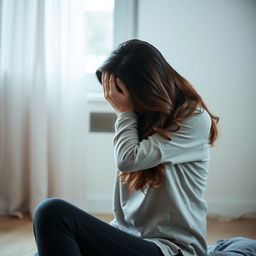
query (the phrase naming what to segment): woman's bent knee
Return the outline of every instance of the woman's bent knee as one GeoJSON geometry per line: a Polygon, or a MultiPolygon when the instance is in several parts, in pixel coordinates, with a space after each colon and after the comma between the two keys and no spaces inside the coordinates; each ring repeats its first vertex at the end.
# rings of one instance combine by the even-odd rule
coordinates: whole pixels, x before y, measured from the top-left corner
{"type": "Polygon", "coordinates": [[[50,221],[50,219],[52,219],[57,216],[61,213],[64,205],[68,203],[64,200],[57,198],[51,198],[45,200],[40,203],[39,204],[36,209],[33,218],[33,223],[36,224],[46,221],[50,221]]]}

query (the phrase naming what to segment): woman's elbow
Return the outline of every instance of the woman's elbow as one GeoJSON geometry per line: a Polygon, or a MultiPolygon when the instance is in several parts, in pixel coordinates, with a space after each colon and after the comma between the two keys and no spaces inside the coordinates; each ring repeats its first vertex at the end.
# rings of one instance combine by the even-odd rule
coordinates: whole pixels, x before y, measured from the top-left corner
{"type": "Polygon", "coordinates": [[[115,154],[116,165],[119,171],[126,173],[130,172],[135,171],[138,164],[136,150],[132,150],[124,152],[116,151],[115,154]]]}
{"type": "Polygon", "coordinates": [[[125,161],[119,160],[120,161],[116,161],[116,165],[118,170],[124,173],[127,173],[132,171],[132,165],[125,161]]]}

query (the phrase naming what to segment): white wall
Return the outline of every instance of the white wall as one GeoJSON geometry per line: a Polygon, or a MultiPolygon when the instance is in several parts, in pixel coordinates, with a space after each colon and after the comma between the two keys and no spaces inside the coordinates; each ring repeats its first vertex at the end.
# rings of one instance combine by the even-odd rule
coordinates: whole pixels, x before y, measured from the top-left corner
{"type": "MultiPolygon", "coordinates": [[[[209,212],[225,215],[239,215],[256,210],[256,136],[255,132],[256,122],[255,105],[256,85],[256,53],[255,49],[256,41],[256,0],[218,0],[212,1],[198,0],[194,1],[188,0],[175,1],[171,0],[138,0],[138,38],[150,42],[160,50],[175,69],[190,81],[203,97],[210,110],[220,117],[220,137],[216,146],[212,151],[212,158],[209,173],[209,180],[206,195],[209,207],[209,212]]],[[[93,153],[87,156],[86,179],[86,188],[87,210],[93,212],[111,212],[112,189],[114,177],[114,169],[112,140],[113,134],[101,133],[92,134],[88,132],[88,149],[93,153]]],[[[107,103],[103,102],[88,102],[88,111],[111,111],[107,103]]]]}
{"type": "Polygon", "coordinates": [[[218,0],[212,1],[198,0],[194,1],[186,0],[175,1],[171,0],[139,0],[138,31],[138,38],[148,41],[157,47],[164,55],[173,67],[190,81],[203,97],[210,110],[220,117],[220,138],[212,152],[212,158],[210,168],[208,186],[206,196],[211,213],[230,215],[238,215],[256,210],[256,134],[255,130],[256,124],[256,37],[256,0],[218,0]]]}
{"type": "MultiPolygon", "coordinates": [[[[90,112],[109,112],[113,113],[112,109],[103,97],[95,97],[89,94],[86,111],[87,119],[87,142],[86,157],[85,176],[86,182],[85,207],[87,211],[94,213],[112,213],[112,198],[113,186],[116,173],[116,169],[113,156],[113,133],[93,133],[89,131],[90,120],[89,119],[90,112]]],[[[136,12],[137,4],[137,0],[131,0],[127,1],[121,0],[115,0],[114,24],[114,48],[123,41],[133,38],[137,28],[136,12]]],[[[100,86],[95,77],[93,82],[96,86],[100,86]]]]}
{"type": "Polygon", "coordinates": [[[109,104],[106,102],[104,98],[96,98],[90,97],[87,103],[87,109],[86,118],[88,121],[87,128],[86,147],[87,147],[85,156],[86,158],[86,166],[85,170],[86,184],[86,191],[85,195],[86,201],[86,210],[93,213],[112,213],[112,194],[115,175],[116,171],[113,154],[113,133],[103,132],[90,132],[90,123],[89,118],[90,112],[100,112],[102,113],[109,112],[113,113],[113,111],[109,104]]]}

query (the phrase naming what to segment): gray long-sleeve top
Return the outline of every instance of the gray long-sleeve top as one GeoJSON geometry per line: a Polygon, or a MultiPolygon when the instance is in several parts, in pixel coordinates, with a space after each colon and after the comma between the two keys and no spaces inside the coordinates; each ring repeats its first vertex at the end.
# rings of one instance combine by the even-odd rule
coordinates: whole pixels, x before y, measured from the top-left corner
{"type": "Polygon", "coordinates": [[[123,113],[118,116],[115,126],[114,149],[117,170],[126,173],[153,167],[163,163],[165,164],[165,180],[159,189],[147,188],[144,192],[136,191],[129,192],[126,184],[123,184],[118,177],[115,182],[113,203],[114,219],[110,224],[128,233],[152,242],[159,246],[165,256],[176,255],[179,248],[185,256],[189,256],[193,255],[200,256],[206,255],[207,248],[205,240],[207,207],[204,198],[204,193],[207,181],[210,146],[208,142],[211,124],[211,120],[207,111],[203,110],[202,111],[185,120],[179,131],[172,132],[170,141],[162,137],[156,133],[141,141],[138,140],[137,121],[137,117],[135,113],[123,113]]]}

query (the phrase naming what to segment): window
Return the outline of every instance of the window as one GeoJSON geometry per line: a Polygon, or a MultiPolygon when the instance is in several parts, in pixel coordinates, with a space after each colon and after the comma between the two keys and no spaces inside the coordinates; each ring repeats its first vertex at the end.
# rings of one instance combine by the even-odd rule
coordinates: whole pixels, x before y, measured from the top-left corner
{"type": "Polygon", "coordinates": [[[96,85],[95,80],[95,71],[103,62],[109,55],[113,47],[114,15],[114,0],[84,0],[85,19],[86,31],[87,53],[86,60],[85,74],[86,72],[86,79],[87,91],[91,93],[100,93],[103,89],[98,85],[100,84],[96,85]]]}
{"type": "Polygon", "coordinates": [[[86,67],[86,73],[94,73],[98,67],[105,59],[111,50],[113,45],[113,20],[114,4],[114,0],[85,0],[85,17],[87,36],[88,58],[88,64],[86,67]]]}
{"type": "Polygon", "coordinates": [[[94,99],[92,98],[98,99],[98,95],[102,95],[102,88],[96,80],[95,71],[109,55],[113,48],[114,48],[120,43],[129,39],[137,37],[137,32],[138,0],[84,0],[85,19],[87,40],[87,64],[85,68],[86,78],[86,90],[89,95],[89,98],[94,99]]]}

